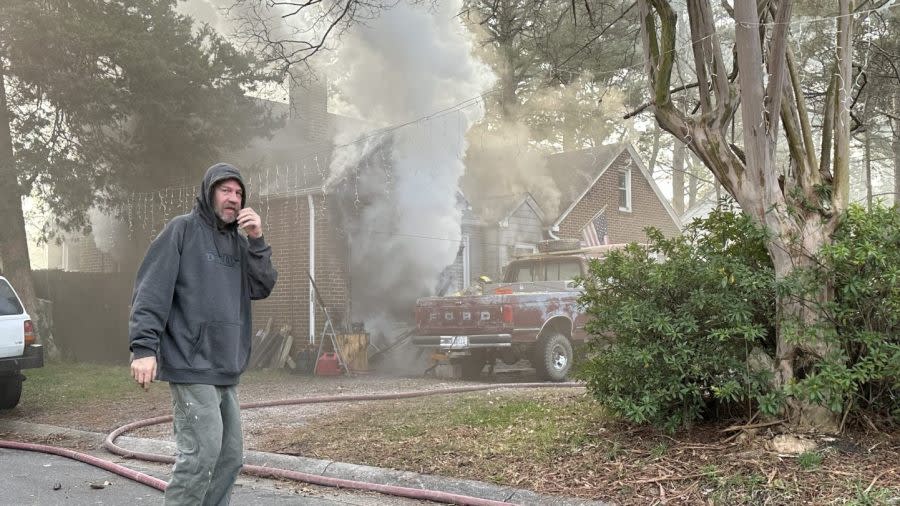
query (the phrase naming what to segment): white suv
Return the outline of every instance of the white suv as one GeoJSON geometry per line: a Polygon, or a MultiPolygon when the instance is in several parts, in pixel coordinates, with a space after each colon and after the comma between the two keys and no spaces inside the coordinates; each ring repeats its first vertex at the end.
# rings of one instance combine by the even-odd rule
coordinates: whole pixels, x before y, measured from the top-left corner
{"type": "Polygon", "coordinates": [[[21,396],[23,377],[21,369],[43,367],[43,347],[36,342],[33,324],[18,296],[5,278],[0,275],[0,409],[10,409],[17,405],[21,396]]]}

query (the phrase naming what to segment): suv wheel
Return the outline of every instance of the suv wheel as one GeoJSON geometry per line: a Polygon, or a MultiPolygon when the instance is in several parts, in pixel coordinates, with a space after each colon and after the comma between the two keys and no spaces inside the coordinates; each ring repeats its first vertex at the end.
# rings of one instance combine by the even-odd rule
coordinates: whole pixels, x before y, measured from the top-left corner
{"type": "Polygon", "coordinates": [[[563,335],[559,333],[550,333],[541,337],[538,341],[532,355],[532,365],[535,369],[540,379],[558,382],[564,381],[571,369],[573,360],[573,348],[571,342],[563,335]]]}
{"type": "Polygon", "coordinates": [[[17,373],[13,375],[6,375],[0,376],[0,409],[10,409],[15,407],[19,402],[22,390],[22,382],[23,378],[21,374],[17,373]]]}

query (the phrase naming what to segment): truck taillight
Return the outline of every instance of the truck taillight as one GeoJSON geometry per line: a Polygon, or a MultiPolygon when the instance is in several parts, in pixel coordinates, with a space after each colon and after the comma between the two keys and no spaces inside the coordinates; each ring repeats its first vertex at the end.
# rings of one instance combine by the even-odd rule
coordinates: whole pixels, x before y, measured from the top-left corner
{"type": "Polygon", "coordinates": [[[513,305],[509,304],[503,304],[501,308],[502,321],[507,324],[513,324],[513,305]]]}
{"type": "Polygon", "coordinates": [[[36,339],[35,337],[33,324],[31,320],[24,320],[24,341],[26,347],[35,343],[36,339]]]}

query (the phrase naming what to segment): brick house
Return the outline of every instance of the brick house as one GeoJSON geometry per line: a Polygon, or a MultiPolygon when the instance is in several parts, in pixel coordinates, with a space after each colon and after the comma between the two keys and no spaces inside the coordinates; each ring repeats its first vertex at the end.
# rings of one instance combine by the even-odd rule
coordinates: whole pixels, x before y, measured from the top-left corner
{"type": "MultiPolygon", "coordinates": [[[[258,139],[246,150],[223,157],[239,166],[247,177],[250,197],[249,204],[261,215],[280,280],[268,299],[253,304],[254,326],[261,329],[271,317],[275,327],[290,325],[297,346],[314,344],[324,325],[324,315],[312,291],[311,274],[338,331],[350,327],[353,322],[349,245],[343,225],[346,212],[359,212],[359,207],[347,206],[344,187],[326,187],[334,133],[341,123],[352,120],[328,113],[324,86],[301,90],[304,95],[292,97],[293,109],[281,104],[290,119],[271,139],[258,139]]],[[[539,241],[554,237],[583,239],[585,229],[604,217],[607,242],[644,241],[643,227],[653,224],[670,236],[679,233],[678,219],[630,145],[617,145],[548,156],[548,166],[561,193],[564,211],[557,218],[549,217],[530,193],[501,195],[473,205],[459,192],[456,200],[462,215],[460,248],[455,262],[444,271],[442,293],[452,293],[462,289],[483,273],[497,280],[504,266],[513,256],[534,252],[539,241]]],[[[132,242],[140,242],[140,254],[161,226],[175,215],[190,211],[196,186],[141,195],[130,204],[135,210],[158,209],[163,211],[138,217],[151,223],[137,229],[152,231],[145,237],[134,237],[135,227],[131,225],[132,242]]],[[[54,266],[94,272],[134,271],[115,262],[109,253],[102,253],[88,237],[64,244],[57,256],[65,256],[65,262],[54,266]]],[[[125,326],[128,315],[117,315],[125,326]]]]}
{"type": "MultiPolygon", "coordinates": [[[[249,205],[258,212],[263,220],[266,239],[273,248],[273,262],[279,273],[279,281],[270,297],[253,304],[254,327],[261,329],[271,317],[275,326],[291,325],[296,344],[311,343],[324,325],[324,315],[313,294],[309,274],[314,278],[320,294],[337,327],[348,323],[350,292],[344,238],[324,186],[328,171],[334,134],[341,124],[352,120],[328,112],[324,84],[292,91],[291,106],[272,102],[273,113],[287,115],[285,126],[268,139],[257,139],[240,152],[225,154],[222,158],[240,167],[248,185],[249,205]]],[[[133,273],[149,242],[172,217],[191,211],[198,185],[184,187],[171,186],[157,191],[131,195],[127,207],[127,223],[119,228],[116,246],[129,248],[138,255],[133,260],[118,261],[120,251],[102,251],[93,236],[67,237],[59,244],[47,244],[49,270],[102,273],[133,273]]],[[[127,313],[103,316],[121,321],[123,329],[119,335],[127,335],[127,313]]],[[[89,301],[65,300],[57,304],[84,304],[83,314],[91,314],[92,306],[89,301]]],[[[116,276],[132,284],[133,276],[116,276]]]]}
{"type": "Polygon", "coordinates": [[[547,157],[547,167],[561,195],[561,212],[557,217],[548,216],[530,193],[502,195],[485,199],[474,207],[460,195],[464,211],[461,230],[462,244],[455,263],[449,268],[460,281],[453,288],[460,290],[482,273],[496,280],[502,276],[503,267],[515,256],[536,252],[538,241],[555,238],[577,239],[586,244],[595,243],[622,243],[646,241],[645,227],[654,226],[670,237],[680,233],[681,223],[674,210],[646,169],[631,144],[616,144],[589,149],[555,154],[547,157]]]}
{"type": "Polygon", "coordinates": [[[564,211],[549,225],[548,236],[552,238],[578,239],[587,244],[646,242],[644,228],[650,226],[658,228],[668,237],[679,234],[681,229],[679,217],[652,178],[631,144],[615,144],[596,148],[556,154],[548,157],[548,166],[563,195],[564,211]]]}

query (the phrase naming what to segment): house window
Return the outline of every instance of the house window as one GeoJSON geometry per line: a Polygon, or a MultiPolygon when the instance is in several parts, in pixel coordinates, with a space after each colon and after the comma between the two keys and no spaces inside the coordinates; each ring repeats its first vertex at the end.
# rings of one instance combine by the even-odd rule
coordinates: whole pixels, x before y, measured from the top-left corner
{"type": "Polygon", "coordinates": [[[629,212],[631,211],[631,169],[627,169],[619,173],[619,210],[629,212]]]}

